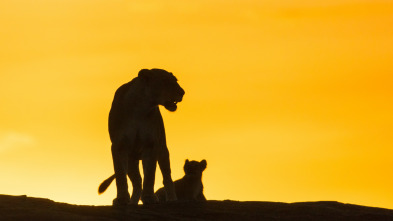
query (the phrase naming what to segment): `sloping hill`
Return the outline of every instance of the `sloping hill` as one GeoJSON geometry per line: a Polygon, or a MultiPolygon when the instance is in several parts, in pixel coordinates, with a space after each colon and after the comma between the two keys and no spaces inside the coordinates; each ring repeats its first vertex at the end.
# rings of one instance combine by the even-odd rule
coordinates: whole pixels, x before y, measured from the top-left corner
{"type": "Polygon", "coordinates": [[[278,221],[297,220],[301,221],[316,220],[331,220],[338,221],[342,220],[355,221],[393,221],[393,210],[338,203],[339,202],[313,202],[291,203],[263,202],[214,201],[208,201],[205,203],[176,203],[144,206],[142,205],[130,207],[125,210],[114,209],[110,206],[91,206],[73,205],[64,203],[60,203],[47,199],[18,196],[0,195],[0,220],[91,220],[167,220],[259,220],[278,221]]]}

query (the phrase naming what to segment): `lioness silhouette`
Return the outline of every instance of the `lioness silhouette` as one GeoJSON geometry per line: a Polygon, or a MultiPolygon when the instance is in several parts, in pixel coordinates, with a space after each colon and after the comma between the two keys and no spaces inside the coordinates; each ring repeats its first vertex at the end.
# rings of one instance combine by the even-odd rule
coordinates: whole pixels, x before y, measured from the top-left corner
{"type": "Polygon", "coordinates": [[[171,175],[169,153],[166,142],[165,131],[162,117],[158,105],[162,105],[169,111],[176,111],[177,107],[177,103],[181,101],[185,93],[178,83],[176,77],[171,73],[161,69],[142,69],[134,79],[118,88],[115,94],[109,116],[109,132],[112,145],[111,149],[115,173],[101,184],[99,189],[102,193],[116,177],[117,196],[113,201],[113,206],[124,206],[130,203],[137,204],[140,198],[144,204],[155,203],[159,201],[154,193],[154,188],[156,165],[157,161],[162,173],[166,196],[169,201],[173,201],[177,199],[171,175]],[[133,186],[133,191],[131,197],[128,191],[127,178],[127,174],[131,181],[133,186]],[[139,170],[139,160],[142,160],[144,177],[142,189],[142,179],[139,170]]]}

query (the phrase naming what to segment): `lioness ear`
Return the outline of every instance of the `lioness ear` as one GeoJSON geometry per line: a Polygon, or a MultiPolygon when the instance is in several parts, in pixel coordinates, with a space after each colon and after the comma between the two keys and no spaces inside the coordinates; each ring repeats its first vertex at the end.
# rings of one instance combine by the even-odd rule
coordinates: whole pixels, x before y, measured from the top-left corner
{"type": "Polygon", "coordinates": [[[138,77],[142,79],[147,81],[149,78],[149,74],[150,70],[146,69],[141,69],[138,74],[138,77]]]}
{"type": "Polygon", "coordinates": [[[203,160],[199,163],[201,163],[202,170],[205,170],[207,165],[207,161],[205,160],[203,160]]]}
{"type": "Polygon", "coordinates": [[[189,162],[188,158],[187,160],[186,158],[185,164],[188,164],[189,162]]]}

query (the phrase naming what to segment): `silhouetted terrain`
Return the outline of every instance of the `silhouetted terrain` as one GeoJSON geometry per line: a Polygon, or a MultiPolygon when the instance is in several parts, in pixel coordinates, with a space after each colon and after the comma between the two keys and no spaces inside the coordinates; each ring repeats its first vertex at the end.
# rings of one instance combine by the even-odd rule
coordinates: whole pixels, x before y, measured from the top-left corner
{"type": "Polygon", "coordinates": [[[338,221],[342,220],[359,221],[389,221],[393,220],[393,210],[338,203],[339,202],[313,202],[291,203],[263,202],[214,201],[208,201],[204,203],[176,203],[145,206],[141,205],[128,208],[126,211],[114,209],[110,206],[87,206],[73,205],[55,202],[47,199],[18,196],[0,195],[0,220],[91,220],[188,220],[267,220],[278,221],[297,220],[301,221],[316,220],[331,220],[338,221]]]}

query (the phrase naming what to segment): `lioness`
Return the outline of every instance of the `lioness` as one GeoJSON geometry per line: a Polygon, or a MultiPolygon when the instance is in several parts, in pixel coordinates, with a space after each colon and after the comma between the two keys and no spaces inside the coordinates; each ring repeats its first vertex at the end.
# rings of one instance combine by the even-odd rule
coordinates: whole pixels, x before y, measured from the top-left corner
{"type": "Polygon", "coordinates": [[[118,88],[115,94],[109,116],[109,133],[112,144],[111,148],[115,174],[102,183],[100,188],[103,192],[116,177],[117,196],[113,201],[113,206],[124,206],[130,203],[137,204],[140,198],[144,204],[154,203],[158,201],[157,197],[154,194],[154,187],[156,166],[157,160],[163,176],[163,182],[166,192],[168,200],[173,201],[177,199],[174,189],[171,173],[169,155],[166,143],[165,131],[162,117],[158,105],[162,105],[169,111],[176,111],[178,102],[182,101],[183,96],[185,93],[178,83],[176,77],[171,73],[161,69],[142,69],[134,79],[118,88]],[[133,191],[131,197],[128,191],[127,178],[127,174],[131,181],[133,186],[133,191]],[[139,170],[139,160],[142,160],[144,177],[142,189],[142,179],[139,170]]]}
{"type": "MultiPolygon", "coordinates": [[[[206,169],[207,163],[205,159],[200,162],[196,161],[189,161],[188,158],[185,162],[184,168],[185,176],[182,178],[174,182],[175,191],[177,196],[178,200],[187,201],[207,201],[203,193],[202,172],[206,169]]],[[[167,198],[166,197],[166,190],[163,188],[161,188],[155,193],[158,198],[160,202],[165,202],[167,198]]]]}

